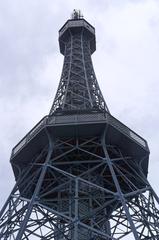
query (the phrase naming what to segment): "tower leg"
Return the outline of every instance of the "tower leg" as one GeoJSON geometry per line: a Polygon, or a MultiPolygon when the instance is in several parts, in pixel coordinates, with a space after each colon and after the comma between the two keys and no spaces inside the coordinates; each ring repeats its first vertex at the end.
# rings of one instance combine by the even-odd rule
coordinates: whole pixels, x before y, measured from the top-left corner
{"type": "Polygon", "coordinates": [[[115,161],[112,161],[108,153],[105,141],[106,138],[105,133],[102,139],[106,162],[109,168],[111,173],[112,179],[116,188],[118,199],[121,203],[121,206],[116,208],[110,216],[111,232],[112,236],[119,236],[122,238],[131,232],[133,233],[135,239],[159,239],[159,221],[158,200],[159,200],[157,196],[151,187],[144,174],[139,162],[129,159],[121,158],[119,162],[115,161]],[[125,193],[126,190],[130,193],[125,193]]]}
{"type": "Polygon", "coordinates": [[[133,234],[135,238],[135,240],[139,240],[138,234],[136,230],[135,226],[133,222],[128,208],[126,204],[126,201],[124,197],[119,183],[113,167],[108,152],[107,152],[105,140],[106,136],[105,133],[106,135],[106,130],[105,128],[104,134],[102,140],[103,144],[103,148],[106,160],[107,163],[111,173],[112,177],[113,180],[117,191],[118,196],[122,204],[124,211],[125,209],[126,216],[130,224],[133,234]]]}
{"type": "Polygon", "coordinates": [[[47,133],[49,141],[49,145],[48,152],[45,162],[42,167],[41,170],[41,172],[35,188],[34,192],[30,201],[28,205],[27,211],[23,221],[22,222],[20,226],[20,229],[16,238],[17,240],[21,239],[25,231],[25,229],[27,225],[29,218],[33,209],[33,207],[36,203],[37,198],[38,200],[38,195],[41,187],[44,180],[44,179],[47,169],[48,166],[46,165],[49,163],[50,159],[53,149],[53,144],[48,132],[47,133]]]}

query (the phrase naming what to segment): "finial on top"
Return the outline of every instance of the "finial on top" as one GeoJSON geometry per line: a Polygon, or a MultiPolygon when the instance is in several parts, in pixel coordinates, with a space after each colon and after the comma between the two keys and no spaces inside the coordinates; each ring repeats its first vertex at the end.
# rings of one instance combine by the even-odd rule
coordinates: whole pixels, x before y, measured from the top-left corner
{"type": "Polygon", "coordinates": [[[83,16],[80,10],[74,9],[72,15],[71,13],[71,18],[74,19],[79,19],[83,18],[83,16]]]}

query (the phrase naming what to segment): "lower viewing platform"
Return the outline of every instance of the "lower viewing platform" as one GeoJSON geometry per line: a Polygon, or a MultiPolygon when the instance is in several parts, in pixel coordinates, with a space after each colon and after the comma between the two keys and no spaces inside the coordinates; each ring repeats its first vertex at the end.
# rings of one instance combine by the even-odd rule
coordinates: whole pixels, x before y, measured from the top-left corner
{"type": "Polygon", "coordinates": [[[106,111],[105,113],[101,112],[94,112],[90,113],[77,114],[57,115],[51,115],[53,116],[48,115],[41,119],[39,123],[35,125],[29,133],[13,148],[12,152],[11,159],[30,141],[44,128],[48,126],[73,125],[79,125],[97,123],[104,123],[109,125],[121,132],[123,134],[130,138],[130,139],[138,144],[147,151],[149,152],[148,144],[147,143],[145,139],[144,139],[133,131],[118,120],[108,113],[106,111]]]}

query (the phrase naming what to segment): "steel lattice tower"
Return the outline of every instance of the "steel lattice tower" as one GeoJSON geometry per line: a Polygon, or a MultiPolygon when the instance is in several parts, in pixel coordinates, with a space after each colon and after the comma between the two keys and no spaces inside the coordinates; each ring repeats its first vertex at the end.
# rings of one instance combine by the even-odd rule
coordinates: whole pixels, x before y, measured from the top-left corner
{"type": "Polygon", "coordinates": [[[91,55],[96,50],[95,37],[95,29],[86,20],[82,18],[79,12],[74,11],[72,19],[69,19],[59,31],[60,52],[64,55],[64,64],[58,89],[49,115],[45,117],[12,149],[11,164],[15,175],[16,183],[12,191],[0,213],[0,239],[7,240],[33,239],[75,240],[144,239],[159,240],[159,213],[158,209],[159,199],[150,185],[147,179],[149,152],[148,146],[146,141],[110,114],[98,85],[92,64],[91,55]]]}

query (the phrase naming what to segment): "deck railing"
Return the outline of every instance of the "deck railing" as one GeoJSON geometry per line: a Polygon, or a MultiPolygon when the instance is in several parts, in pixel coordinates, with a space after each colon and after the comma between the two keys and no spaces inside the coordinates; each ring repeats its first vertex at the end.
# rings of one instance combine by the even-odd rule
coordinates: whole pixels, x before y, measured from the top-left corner
{"type": "Polygon", "coordinates": [[[64,124],[76,124],[96,122],[104,122],[112,126],[117,129],[121,132],[126,135],[131,139],[139,144],[148,151],[148,146],[146,140],[141,137],[122,123],[118,120],[108,113],[85,113],[83,114],[76,114],[53,116],[46,116],[37,124],[34,127],[17,145],[13,148],[11,158],[27,144],[40,130],[46,126],[54,126],[64,124]]]}

